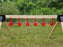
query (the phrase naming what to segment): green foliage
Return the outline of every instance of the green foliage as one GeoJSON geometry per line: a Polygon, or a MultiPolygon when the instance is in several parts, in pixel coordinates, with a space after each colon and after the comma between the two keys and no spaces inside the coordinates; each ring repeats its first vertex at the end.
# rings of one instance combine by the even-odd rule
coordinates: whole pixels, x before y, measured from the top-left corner
{"type": "MultiPolygon", "coordinates": [[[[1,10],[0,11],[3,13],[0,13],[0,14],[14,14],[15,15],[15,14],[20,14],[20,15],[58,15],[58,14],[63,14],[63,7],[62,7],[63,6],[63,0],[8,0],[8,1],[6,0],[6,1],[3,0],[3,3],[2,4],[4,5],[2,7],[0,7],[1,10]],[[5,10],[7,10],[7,12],[5,10]],[[6,1],[7,1],[7,2],[6,1]],[[6,8],[5,8],[6,7],[6,8]],[[9,8],[8,7],[9,7],[9,8]],[[3,10],[3,11],[2,11],[3,10]],[[19,11],[18,11],[19,10],[19,11]]],[[[1,2],[1,1],[0,2],[1,2]]]]}
{"type": "Polygon", "coordinates": [[[62,14],[63,10],[62,12],[63,8],[62,10],[63,1],[59,0],[61,1],[57,0],[49,0],[51,1],[47,0],[35,0],[35,2],[32,1],[34,0],[27,1],[29,0],[26,0],[26,2],[23,0],[19,0],[17,5],[20,11],[20,14],[26,15],[24,14],[29,15],[53,15],[62,14]],[[59,4],[58,5],[58,3],[59,3],[59,4]]]}
{"type": "Polygon", "coordinates": [[[8,1],[10,2],[2,2],[2,6],[0,8],[0,15],[3,14],[8,15],[19,14],[19,12],[16,5],[15,4],[15,3],[8,1]]]}

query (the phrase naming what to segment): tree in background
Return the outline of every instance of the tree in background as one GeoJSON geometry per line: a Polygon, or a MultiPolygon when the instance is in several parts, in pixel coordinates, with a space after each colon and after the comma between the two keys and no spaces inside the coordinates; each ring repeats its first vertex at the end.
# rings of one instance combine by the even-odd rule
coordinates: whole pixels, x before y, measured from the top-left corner
{"type": "Polygon", "coordinates": [[[56,15],[61,13],[62,15],[63,13],[62,14],[63,10],[62,12],[63,8],[62,10],[63,6],[62,8],[63,4],[63,0],[19,0],[16,2],[16,6],[17,4],[19,11],[20,9],[20,14],[25,15],[25,14],[28,15],[38,15],[36,14],[41,15],[48,15],[46,14],[51,15],[56,15]]]}
{"type": "MultiPolygon", "coordinates": [[[[16,12],[16,10],[20,10],[18,12],[21,15],[58,15],[58,14],[63,14],[63,0],[2,0],[3,1],[3,6],[5,6],[5,4],[4,3],[6,2],[6,3],[8,3],[7,5],[9,4],[9,2],[12,2],[10,3],[9,8],[11,8],[12,7],[14,11],[15,10],[15,12],[16,12]],[[13,6],[13,7],[12,6],[13,6]],[[14,8],[15,8],[15,9],[14,8]],[[16,10],[15,9],[16,9],[16,10]]],[[[9,13],[8,14],[10,13],[11,14],[10,11],[12,11],[11,9],[9,9],[9,13]]],[[[3,8],[4,11],[5,7],[3,8]]],[[[14,14],[17,14],[17,13],[14,13],[14,14]]],[[[1,2],[1,0],[0,1],[1,2]]],[[[5,12],[7,14],[6,12],[5,12]]],[[[6,6],[7,7],[7,6],[6,6]]]]}

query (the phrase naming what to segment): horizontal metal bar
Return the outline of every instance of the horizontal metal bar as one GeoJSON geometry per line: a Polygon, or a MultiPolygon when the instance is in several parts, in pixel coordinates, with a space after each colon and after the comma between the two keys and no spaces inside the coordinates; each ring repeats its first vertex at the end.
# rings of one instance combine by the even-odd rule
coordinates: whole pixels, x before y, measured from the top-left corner
{"type": "Polygon", "coordinates": [[[51,17],[56,18],[57,18],[57,15],[6,15],[6,18],[53,18],[51,17]]]}

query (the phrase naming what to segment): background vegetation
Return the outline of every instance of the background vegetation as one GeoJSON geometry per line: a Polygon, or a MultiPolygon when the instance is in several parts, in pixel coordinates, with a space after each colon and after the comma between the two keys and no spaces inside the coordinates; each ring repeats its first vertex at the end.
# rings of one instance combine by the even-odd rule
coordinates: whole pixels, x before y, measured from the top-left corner
{"type": "Polygon", "coordinates": [[[7,14],[11,15],[15,15],[19,14],[20,15],[54,15],[63,14],[63,0],[0,0],[0,14],[4,14],[9,15],[7,14]]]}

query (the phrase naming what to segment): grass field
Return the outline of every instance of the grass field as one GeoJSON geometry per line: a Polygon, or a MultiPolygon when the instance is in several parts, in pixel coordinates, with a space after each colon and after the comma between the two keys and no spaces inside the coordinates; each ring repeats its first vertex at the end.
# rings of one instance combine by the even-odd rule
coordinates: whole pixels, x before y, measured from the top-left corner
{"type": "Polygon", "coordinates": [[[45,26],[44,27],[39,24],[37,27],[36,25],[36,27],[31,24],[31,25],[27,27],[23,24],[22,26],[18,27],[17,25],[13,25],[12,27],[9,26],[14,36],[14,40],[13,38],[12,40],[7,30],[4,26],[2,26],[2,30],[0,32],[0,47],[63,47],[63,32],[62,32],[60,24],[59,25],[56,29],[54,33],[51,38],[48,38],[48,36],[50,33],[53,27],[52,25],[52,27],[48,24],[45,26]]]}

